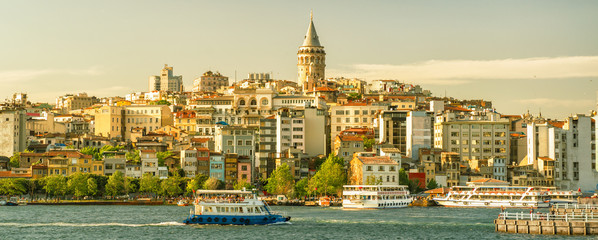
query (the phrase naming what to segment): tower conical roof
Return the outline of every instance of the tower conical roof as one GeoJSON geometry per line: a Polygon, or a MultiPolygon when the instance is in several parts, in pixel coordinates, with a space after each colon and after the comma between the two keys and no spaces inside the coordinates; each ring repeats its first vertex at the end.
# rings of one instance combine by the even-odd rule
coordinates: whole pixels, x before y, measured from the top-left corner
{"type": "Polygon", "coordinates": [[[317,47],[321,46],[319,40],[318,35],[317,35],[313,21],[313,12],[310,17],[310,22],[304,41],[302,46],[317,46],[317,47]]]}

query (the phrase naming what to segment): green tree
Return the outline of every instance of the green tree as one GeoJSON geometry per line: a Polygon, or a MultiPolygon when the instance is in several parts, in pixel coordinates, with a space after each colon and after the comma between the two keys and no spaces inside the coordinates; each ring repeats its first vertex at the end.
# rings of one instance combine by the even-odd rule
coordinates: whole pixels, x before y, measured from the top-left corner
{"type": "Polygon", "coordinates": [[[439,187],[437,181],[436,183],[435,179],[432,179],[427,183],[426,188],[429,189],[435,189],[439,187]]]}
{"type": "Polygon", "coordinates": [[[356,100],[360,100],[362,97],[362,95],[358,93],[349,93],[348,97],[347,98],[347,99],[352,101],[356,100]]]}
{"type": "Polygon", "coordinates": [[[139,190],[139,186],[140,182],[139,179],[131,177],[126,177],[125,184],[125,189],[126,193],[135,193],[139,190]]]}
{"type": "Polygon", "coordinates": [[[95,196],[98,192],[98,187],[96,182],[95,179],[90,177],[90,178],[87,179],[87,183],[88,195],[91,196],[95,196]]]}
{"type": "Polygon", "coordinates": [[[17,178],[15,179],[0,179],[0,195],[22,195],[27,193],[28,191],[28,185],[27,180],[21,178],[17,178]]]}
{"type": "Polygon", "coordinates": [[[346,174],[344,168],[344,162],[343,158],[341,158],[331,153],[323,164],[313,177],[309,180],[308,189],[309,194],[313,192],[320,193],[326,195],[329,193],[340,195],[342,191],[342,187],[346,182],[346,174]]]}
{"type": "Polygon", "coordinates": [[[164,166],[164,164],[165,160],[173,155],[174,154],[170,151],[165,151],[167,152],[157,152],[156,157],[157,155],[159,166],[164,166]]]}
{"type": "Polygon", "coordinates": [[[166,105],[170,106],[172,104],[166,100],[158,100],[160,101],[151,102],[150,105],[166,105]]]}
{"type": "Polygon", "coordinates": [[[162,195],[171,197],[180,195],[182,193],[182,189],[179,185],[179,181],[178,177],[170,177],[170,178],[162,180],[161,184],[162,194],[162,195]]]}
{"type": "Polygon", "coordinates": [[[220,181],[217,179],[213,177],[211,177],[205,181],[203,185],[203,189],[212,190],[214,190],[218,189],[220,185],[220,181]]]}
{"type": "Polygon", "coordinates": [[[238,190],[242,190],[244,189],[250,191],[250,190],[255,188],[255,186],[250,183],[246,181],[240,180],[242,181],[236,181],[233,185],[233,189],[238,190]]]}
{"type": "Polygon", "coordinates": [[[10,161],[9,163],[12,168],[19,168],[20,166],[20,153],[18,152],[16,153],[14,153],[13,156],[10,157],[10,161]]]}
{"type": "Polygon", "coordinates": [[[404,185],[409,186],[410,183],[408,175],[405,169],[401,168],[399,171],[399,183],[400,185],[404,185]]]}
{"type": "Polygon", "coordinates": [[[79,152],[86,155],[90,155],[94,158],[92,159],[101,160],[102,158],[102,157],[100,153],[99,149],[98,149],[94,147],[83,147],[79,152]]]}
{"type": "Polygon", "coordinates": [[[303,197],[308,195],[308,191],[307,193],[309,180],[308,178],[304,178],[300,180],[295,184],[294,192],[295,196],[296,197],[303,197]]]}
{"type": "Polygon", "coordinates": [[[117,196],[122,194],[125,190],[125,182],[124,178],[123,173],[117,170],[108,178],[108,181],[105,187],[106,194],[112,196],[117,196]]]}
{"type": "Polygon", "coordinates": [[[141,159],[140,156],[140,151],[137,149],[133,149],[133,150],[126,153],[125,156],[127,161],[131,161],[132,164],[139,164],[141,159]]]}
{"type": "Polygon", "coordinates": [[[289,166],[285,163],[275,169],[267,180],[268,182],[265,187],[265,190],[271,194],[289,194],[294,188],[294,177],[291,175],[289,166]]]}
{"type": "Polygon", "coordinates": [[[362,137],[364,141],[364,150],[372,149],[372,148],[375,143],[375,139],[373,138],[371,139],[364,136],[362,136],[362,137]]]}
{"type": "Polygon", "coordinates": [[[149,173],[145,173],[142,177],[140,181],[140,186],[139,191],[145,193],[150,193],[159,194],[160,192],[160,180],[157,176],[153,176],[149,173]]]}
{"type": "Polygon", "coordinates": [[[204,184],[209,178],[208,176],[201,174],[199,174],[190,180],[186,187],[186,192],[187,194],[191,194],[193,191],[198,189],[203,188],[204,184]]]}
{"type": "Polygon", "coordinates": [[[82,172],[78,172],[68,177],[69,178],[67,183],[68,189],[68,191],[78,198],[89,195],[88,194],[88,186],[87,182],[88,178],[88,174],[80,173],[82,172]]]}
{"type": "Polygon", "coordinates": [[[67,189],[67,178],[61,175],[52,175],[45,178],[45,186],[42,188],[47,192],[45,193],[51,196],[62,196],[66,193],[67,189]]]}

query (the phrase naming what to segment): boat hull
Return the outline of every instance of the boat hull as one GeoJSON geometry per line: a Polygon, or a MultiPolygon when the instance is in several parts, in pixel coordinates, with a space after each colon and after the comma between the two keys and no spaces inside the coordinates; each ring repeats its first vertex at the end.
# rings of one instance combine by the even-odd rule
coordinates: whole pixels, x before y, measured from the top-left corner
{"type": "Polygon", "coordinates": [[[533,202],[511,201],[477,201],[455,200],[451,200],[441,199],[435,198],[434,201],[439,205],[447,207],[461,207],[484,208],[547,208],[550,204],[547,202],[533,202]]]}
{"type": "Polygon", "coordinates": [[[191,224],[214,225],[264,225],[268,224],[281,223],[290,221],[290,217],[284,217],[280,215],[276,215],[255,215],[254,216],[248,215],[190,215],[187,219],[182,222],[185,224],[191,224]]]}
{"type": "Polygon", "coordinates": [[[346,209],[376,209],[399,208],[403,208],[408,207],[410,202],[412,202],[411,199],[406,199],[403,201],[388,201],[380,202],[371,200],[359,201],[353,201],[346,199],[344,200],[343,201],[343,208],[346,209]]]}

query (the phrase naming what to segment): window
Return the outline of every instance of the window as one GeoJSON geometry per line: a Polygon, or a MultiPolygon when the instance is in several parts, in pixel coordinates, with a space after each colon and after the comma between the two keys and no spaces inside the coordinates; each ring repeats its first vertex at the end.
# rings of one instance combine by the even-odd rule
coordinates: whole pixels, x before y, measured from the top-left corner
{"type": "Polygon", "coordinates": [[[268,105],[269,102],[268,99],[264,98],[263,100],[262,98],[261,104],[264,105],[268,105]]]}
{"type": "Polygon", "coordinates": [[[367,115],[368,114],[368,110],[362,110],[362,115],[367,115]]]}
{"type": "Polygon", "coordinates": [[[366,169],[366,171],[372,171],[372,166],[367,166],[366,169]]]}
{"type": "Polygon", "coordinates": [[[238,140],[237,146],[238,145],[239,146],[243,145],[243,141],[242,140],[238,140]]]}
{"type": "Polygon", "coordinates": [[[363,123],[367,123],[367,121],[368,123],[367,118],[363,118],[362,121],[363,123]]]}
{"type": "Polygon", "coordinates": [[[359,112],[361,111],[357,110],[354,110],[354,115],[359,115],[359,112]]]}
{"type": "Polygon", "coordinates": [[[336,110],[336,115],[344,115],[344,111],[342,110],[336,110]]]}
{"type": "Polygon", "coordinates": [[[252,141],[248,140],[245,142],[247,146],[251,146],[252,145],[252,141]]]}
{"type": "Polygon", "coordinates": [[[385,171],[385,170],[384,166],[379,166],[378,172],[379,171],[385,171]]]}
{"type": "Polygon", "coordinates": [[[459,132],[451,132],[451,137],[458,137],[459,136],[459,132]]]}
{"type": "Polygon", "coordinates": [[[247,166],[245,165],[244,164],[241,168],[242,171],[247,171],[247,166]]]}
{"type": "Polygon", "coordinates": [[[233,141],[232,140],[228,140],[227,143],[227,145],[232,146],[233,145],[233,141]]]}

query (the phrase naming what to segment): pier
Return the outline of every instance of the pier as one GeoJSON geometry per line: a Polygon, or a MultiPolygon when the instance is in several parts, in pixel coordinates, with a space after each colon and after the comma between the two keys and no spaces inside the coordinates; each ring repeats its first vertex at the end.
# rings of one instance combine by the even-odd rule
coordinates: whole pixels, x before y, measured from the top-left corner
{"type": "Polygon", "coordinates": [[[502,212],[494,222],[496,232],[516,233],[535,234],[560,235],[598,235],[598,205],[556,205],[551,208],[549,213],[533,212],[529,213],[523,212],[502,212]]]}

